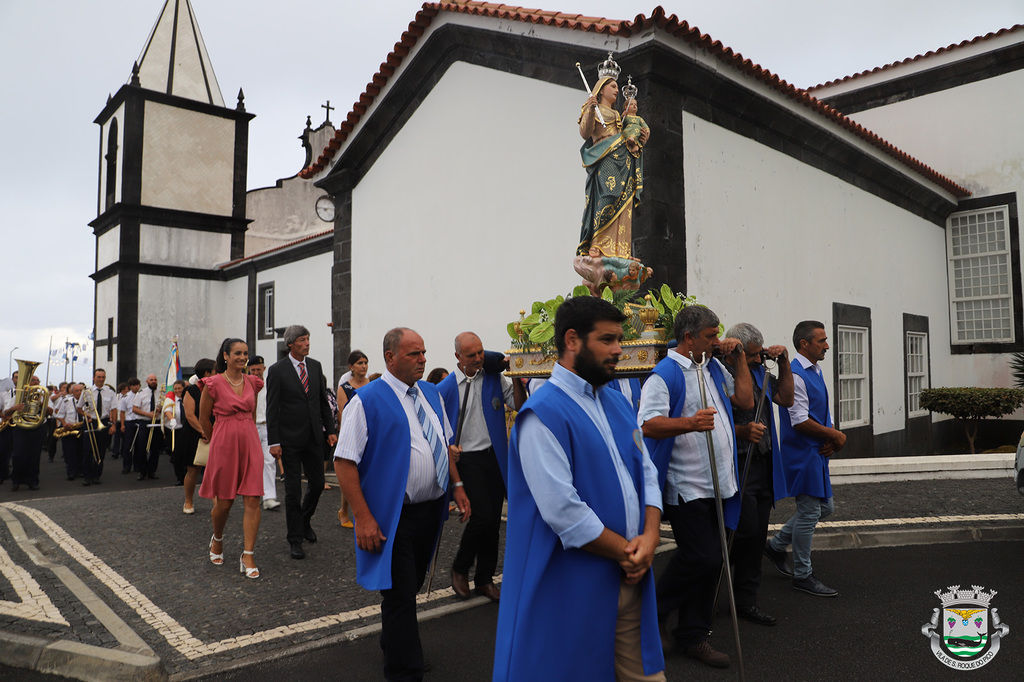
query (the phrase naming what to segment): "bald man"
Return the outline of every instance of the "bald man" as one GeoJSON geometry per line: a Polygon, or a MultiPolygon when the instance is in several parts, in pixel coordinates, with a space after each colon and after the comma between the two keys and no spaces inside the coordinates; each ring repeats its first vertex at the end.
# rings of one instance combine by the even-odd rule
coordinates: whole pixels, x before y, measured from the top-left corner
{"type": "Polygon", "coordinates": [[[138,474],[138,480],[158,479],[156,473],[159,455],[163,442],[162,434],[159,428],[148,428],[150,424],[159,423],[159,417],[154,421],[154,416],[163,402],[156,375],[151,373],[147,376],[146,383],[135,395],[132,405],[132,410],[138,425],[138,431],[134,443],[134,466],[138,474]]]}
{"type": "Polygon", "coordinates": [[[456,464],[474,512],[463,533],[453,565],[451,575],[453,590],[462,598],[470,598],[469,573],[475,562],[474,588],[476,593],[495,601],[499,600],[500,592],[493,579],[497,561],[501,513],[506,492],[505,486],[508,452],[505,407],[517,410],[526,399],[520,382],[515,385],[501,373],[505,363],[502,354],[489,352],[485,354],[480,338],[474,332],[462,332],[454,341],[457,366],[438,386],[447,413],[452,420],[455,433],[451,443],[461,447],[462,453],[456,464]]]}

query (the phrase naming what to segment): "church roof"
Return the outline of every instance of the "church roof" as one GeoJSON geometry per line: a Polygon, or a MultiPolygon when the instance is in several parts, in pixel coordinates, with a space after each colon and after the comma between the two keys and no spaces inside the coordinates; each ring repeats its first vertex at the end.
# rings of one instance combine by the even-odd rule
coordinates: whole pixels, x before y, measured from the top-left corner
{"type": "Polygon", "coordinates": [[[641,14],[630,20],[616,20],[484,2],[426,2],[382,64],[318,158],[298,175],[308,180],[326,169],[353,129],[437,15],[443,11],[552,26],[559,28],[627,37],[655,27],[695,45],[741,72],[761,81],[790,99],[840,126],[954,195],[962,197],[971,195],[969,191],[813,96],[807,91],[791,84],[674,15],[667,15],[662,7],[656,7],[649,18],[641,14]]]}
{"type": "Polygon", "coordinates": [[[307,235],[292,241],[240,258],[220,264],[218,268],[222,270],[235,266],[241,263],[262,257],[320,238],[324,237],[333,233],[335,229],[331,228],[326,230],[307,235]]]}
{"type": "Polygon", "coordinates": [[[1024,30],[1024,24],[1017,24],[1011,27],[1006,28],[954,44],[932,50],[925,53],[887,64],[810,87],[807,91],[812,91],[832,86],[870,75],[893,69],[897,67],[914,63],[935,56],[944,54],[1012,33],[1024,30]]]}
{"type": "Polygon", "coordinates": [[[139,84],[143,88],[223,107],[224,101],[192,7],[189,0],[166,0],[137,63],[139,84]]]}

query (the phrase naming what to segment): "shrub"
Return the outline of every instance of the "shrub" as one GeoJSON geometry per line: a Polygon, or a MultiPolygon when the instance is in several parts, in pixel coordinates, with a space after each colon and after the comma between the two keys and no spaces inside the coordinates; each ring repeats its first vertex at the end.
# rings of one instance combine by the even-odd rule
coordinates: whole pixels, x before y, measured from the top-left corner
{"type": "Polygon", "coordinates": [[[974,444],[979,422],[984,418],[1005,416],[1024,405],[1024,389],[1003,388],[947,387],[922,390],[920,398],[921,406],[929,410],[953,416],[963,424],[971,453],[975,452],[974,444]]]}

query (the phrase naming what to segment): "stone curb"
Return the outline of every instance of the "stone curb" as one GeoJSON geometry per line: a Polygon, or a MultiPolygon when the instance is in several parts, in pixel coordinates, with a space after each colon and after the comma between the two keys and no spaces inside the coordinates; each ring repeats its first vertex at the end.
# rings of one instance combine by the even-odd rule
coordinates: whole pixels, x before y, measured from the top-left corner
{"type": "Polygon", "coordinates": [[[161,660],[156,656],[118,649],[105,648],[66,640],[54,640],[0,631],[0,660],[4,660],[5,665],[92,682],[119,681],[131,681],[162,682],[169,679],[161,660]]]}

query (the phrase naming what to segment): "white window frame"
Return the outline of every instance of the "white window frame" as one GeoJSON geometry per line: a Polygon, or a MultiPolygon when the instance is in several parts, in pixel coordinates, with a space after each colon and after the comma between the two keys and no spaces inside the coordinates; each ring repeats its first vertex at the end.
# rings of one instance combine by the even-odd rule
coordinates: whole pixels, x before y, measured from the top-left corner
{"type": "Polygon", "coordinates": [[[947,221],[946,237],[948,286],[948,291],[950,314],[951,345],[970,345],[982,343],[1015,343],[1015,323],[1013,293],[1013,269],[1011,251],[1011,241],[1008,205],[986,207],[975,210],[958,212],[950,215],[947,221]],[[979,296],[956,296],[955,262],[978,256],[1000,256],[1005,259],[1007,290],[1006,294],[979,296]],[[953,222],[958,219],[988,213],[1000,213],[1004,229],[1004,241],[1005,249],[1001,250],[980,252],[955,256],[953,252],[953,222]],[[980,301],[1006,301],[1009,309],[1009,336],[967,339],[961,337],[962,333],[958,321],[957,303],[980,301]]]}
{"type": "Polygon", "coordinates": [[[930,388],[929,375],[929,359],[928,332],[908,331],[905,334],[906,351],[905,364],[907,404],[908,417],[912,418],[916,417],[927,416],[929,411],[920,407],[920,390],[930,388]],[[919,355],[920,359],[920,369],[912,369],[911,357],[913,341],[919,341],[921,346],[919,355]],[[916,410],[912,405],[911,380],[921,378],[921,385],[917,395],[918,405],[916,410]]]}
{"type": "Polygon", "coordinates": [[[856,325],[837,325],[836,347],[837,359],[836,364],[837,378],[836,382],[838,399],[837,419],[840,429],[871,425],[870,384],[870,358],[869,354],[870,328],[856,325]],[[862,372],[855,374],[842,374],[843,369],[842,354],[850,352],[842,347],[843,333],[861,333],[863,337],[862,350],[863,357],[862,372]],[[859,400],[861,404],[861,419],[842,420],[844,398],[842,388],[845,381],[862,381],[862,389],[859,400]]]}
{"type": "Polygon", "coordinates": [[[274,327],[274,310],[275,288],[273,283],[266,283],[260,287],[260,293],[261,299],[258,305],[258,310],[260,314],[259,324],[262,338],[273,338],[275,334],[274,327]]]}

